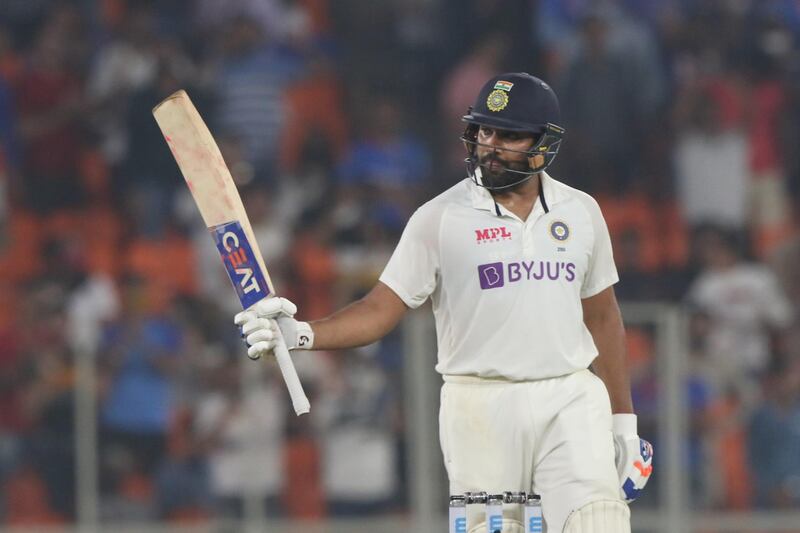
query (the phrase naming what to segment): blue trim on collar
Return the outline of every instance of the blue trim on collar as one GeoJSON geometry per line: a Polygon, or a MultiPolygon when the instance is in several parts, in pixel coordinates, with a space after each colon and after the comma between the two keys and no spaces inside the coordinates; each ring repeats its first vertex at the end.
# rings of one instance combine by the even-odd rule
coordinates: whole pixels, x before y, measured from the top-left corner
{"type": "Polygon", "coordinates": [[[549,208],[546,201],[544,194],[543,185],[543,176],[540,172],[538,185],[539,191],[539,198],[545,213],[549,213],[549,208]]]}

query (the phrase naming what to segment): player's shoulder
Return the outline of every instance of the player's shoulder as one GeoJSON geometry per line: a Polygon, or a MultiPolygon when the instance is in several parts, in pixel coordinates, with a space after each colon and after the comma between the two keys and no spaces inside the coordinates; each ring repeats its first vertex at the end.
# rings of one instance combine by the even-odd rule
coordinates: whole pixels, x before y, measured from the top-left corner
{"type": "Polygon", "coordinates": [[[593,196],[586,192],[577,188],[571,186],[546,174],[546,179],[550,188],[561,198],[566,201],[573,202],[593,214],[600,214],[600,208],[598,202],[593,196]]]}
{"type": "Polygon", "coordinates": [[[469,205],[471,194],[471,187],[472,183],[469,178],[464,178],[430,200],[425,203],[441,207],[453,205],[469,205]]]}
{"type": "Polygon", "coordinates": [[[452,186],[421,205],[414,214],[414,216],[430,217],[434,215],[440,217],[448,210],[457,206],[470,206],[470,180],[467,178],[458,182],[452,186]]]}
{"type": "Polygon", "coordinates": [[[559,180],[546,173],[545,178],[546,189],[551,188],[563,199],[579,201],[584,204],[597,204],[596,200],[588,193],[582,190],[569,185],[559,180]]]}

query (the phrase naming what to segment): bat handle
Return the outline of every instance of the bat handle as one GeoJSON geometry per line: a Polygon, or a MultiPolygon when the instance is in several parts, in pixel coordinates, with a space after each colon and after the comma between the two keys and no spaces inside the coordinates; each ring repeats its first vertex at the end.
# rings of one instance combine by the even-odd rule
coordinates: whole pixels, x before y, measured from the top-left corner
{"type": "Polygon", "coordinates": [[[310,403],[304,391],[293,363],[290,354],[279,328],[276,328],[278,337],[278,341],[274,349],[274,353],[276,358],[284,380],[287,386],[295,412],[298,416],[310,412],[310,403]]]}

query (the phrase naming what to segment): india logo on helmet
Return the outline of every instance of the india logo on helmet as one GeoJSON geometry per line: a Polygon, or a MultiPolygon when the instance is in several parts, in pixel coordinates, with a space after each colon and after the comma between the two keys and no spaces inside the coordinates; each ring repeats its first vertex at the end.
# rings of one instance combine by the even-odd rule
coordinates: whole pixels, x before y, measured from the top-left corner
{"type": "Polygon", "coordinates": [[[495,89],[489,95],[486,102],[488,109],[494,112],[498,112],[502,110],[507,106],[509,99],[508,93],[506,91],[495,89]]]}

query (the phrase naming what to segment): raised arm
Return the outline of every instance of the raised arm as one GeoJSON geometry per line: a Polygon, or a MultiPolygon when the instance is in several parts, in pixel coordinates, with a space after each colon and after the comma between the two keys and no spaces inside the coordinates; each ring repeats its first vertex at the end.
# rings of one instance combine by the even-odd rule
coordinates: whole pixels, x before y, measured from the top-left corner
{"type": "Polygon", "coordinates": [[[378,282],[368,294],[331,315],[323,319],[309,322],[314,334],[314,349],[329,350],[361,346],[373,343],[392,331],[403,317],[408,308],[400,298],[385,284],[378,282]]]}
{"type": "Polygon", "coordinates": [[[315,349],[328,350],[355,347],[373,343],[389,333],[403,317],[408,306],[385,284],[379,282],[368,294],[326,318],[311,322],[298,321],[293,317],[298,308],[291,302],[282,297],[263,300],[250,309],[236,315],[235,323],[240,326],[248,345],[248,356],[256,359],[273,351],[280,333],[289,349],[315,349]]]}

